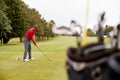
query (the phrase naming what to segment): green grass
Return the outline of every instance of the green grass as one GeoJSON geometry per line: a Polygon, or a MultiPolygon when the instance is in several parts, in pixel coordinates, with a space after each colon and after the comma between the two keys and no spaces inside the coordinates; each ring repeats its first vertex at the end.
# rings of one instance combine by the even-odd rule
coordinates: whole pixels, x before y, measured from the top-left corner
{"type": "MultiPolygon", "coordinates": [[[[37,59],[36,60],[28,62],[23,62],[22,60],[24,49],[24,45],[23,43],[19,43],[19,39],[18,38],[10,40],[10,41],[8,44],[4,45],[0,44],[0,80],[68,80],[67,77],[65,65],[66,55],[66,51],[68,47],[72,46],[76,47],[76,38],[74,37],[61,36],[50,40],[37,42],[38,45],[40,49],[50,57],[53,58],[53,61],[48,61],[48,60],[32,43],[32,56],[37,59]],[[19,59],[21,60],[16,60],[17,57],[21,58],[19,59]]],[[[93,42],[97,40],[96,38],[87,38],[89,42],[93,42]]]]}

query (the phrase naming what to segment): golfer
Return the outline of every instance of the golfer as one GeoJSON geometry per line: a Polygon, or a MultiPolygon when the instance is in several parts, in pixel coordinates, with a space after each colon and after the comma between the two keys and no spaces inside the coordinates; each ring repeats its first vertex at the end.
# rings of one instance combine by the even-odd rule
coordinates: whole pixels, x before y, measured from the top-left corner
{"type": "Polygon", "coordinates": [[[26,35],[25,33],[24,44],[24,48],[23,61],[28,62],[26,61],[33,60],[35,59],[33,57],[32,59],[31,52],[31,45],[30,41],[32,40],[32,41],[36,47],[37,45],[36,46],[35,34],[36,30],[39,30],[39,28],[36,24],[35,26],[27,30],[26,35]],[[27,56],[27,52],[28,54],[28,59],[27,56]]]}

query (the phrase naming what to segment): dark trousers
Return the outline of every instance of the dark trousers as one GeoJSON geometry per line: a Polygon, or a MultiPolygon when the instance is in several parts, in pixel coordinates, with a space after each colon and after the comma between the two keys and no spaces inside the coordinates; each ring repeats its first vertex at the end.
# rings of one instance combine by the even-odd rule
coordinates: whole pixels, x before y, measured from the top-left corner
{"type": "Polygon", "coordinates": [[[30,40],[29,40],[26,38],[24,38],[24,52],[23,59],[26,59],[27,57],[27,52],[28,54],[28,58],[31,59],[31,45],[30,40]]]}

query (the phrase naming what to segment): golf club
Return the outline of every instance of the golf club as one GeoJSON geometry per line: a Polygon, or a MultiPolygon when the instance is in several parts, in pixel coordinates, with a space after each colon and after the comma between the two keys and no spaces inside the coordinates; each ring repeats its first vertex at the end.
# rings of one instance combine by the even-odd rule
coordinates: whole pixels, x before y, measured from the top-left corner
{"type": "Polygon", "coordinates": [[[98,26],[99,28],[97,33],[98,37],[98,41],[99,40],[98,42],[101,44],[104,44],[104,40],[103,36],[104,36],[103,24],[105,20],[105,12],[103,12],[100,16],[99,23],[98,21],[98,26]]]}
{"type": "Polygon", "coordinates": [[[49,61],[52,61],[53,59],[48,57],[38,46],[36,46],[42,54],[44,54],[49,61]]]}
{"type": "Polygon", "coordinates": [[[120,38],[120,24],[118,24],[116,28],[117,30],[116,34],[117,33],[115,36],[116,36],[116,48],[120,49],[120,40],[119,42],[120,38]]]}

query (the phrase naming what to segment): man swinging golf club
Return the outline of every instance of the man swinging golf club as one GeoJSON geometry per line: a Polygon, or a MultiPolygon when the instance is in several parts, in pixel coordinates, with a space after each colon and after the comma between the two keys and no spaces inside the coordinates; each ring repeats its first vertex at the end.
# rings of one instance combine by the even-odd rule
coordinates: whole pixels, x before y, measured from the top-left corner
{"type": "Polygon", "coordinates": [[[26,61],[33,60],[35,59],[33,57],[32,59],[31,52],[31,45],[30,41],[32,40],[32,42],[33,42],[35,46],[37,46],[35,38],[35,34],[36,30],[39,30],[39,28],[36,24],[35,26],[27,30],[26,35],[25,33],[24,44],[24,48],[23,61],[28,62],[26,61]],[[28,60],[27,57],[27,52],[28,54],[28,60]]]}

